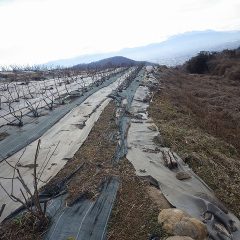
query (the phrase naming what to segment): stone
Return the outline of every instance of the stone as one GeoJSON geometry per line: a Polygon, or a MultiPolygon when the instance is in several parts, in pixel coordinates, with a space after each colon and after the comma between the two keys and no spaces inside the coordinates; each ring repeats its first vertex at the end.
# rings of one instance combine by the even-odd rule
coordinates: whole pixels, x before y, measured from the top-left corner
{"type": "Polygon", "coordinates": [[[162,225],[164,230],[169,234],[176,236],[187,236],[192,238],[196,240],[203,240],[207,238],[207,229],[203,222],[202,222],[195,218],[193,218],[189,215],[183,211],[179,209],[175,209],[171,208],[173,209],[163,209],[160,213],[158,217],[158,222],[162,225]]]}
{"type": "Polygon", "coordinates": [[[179,209],[174,208],[170,208],[168,209],[163,209],[160,213],[158,217],[158,223],[162,224],[163,226],[163,227],[167,233],[172,234],[176,223],[180,222],[183,217],[189,217],[191,216],[179,209]]]}
{"type": "Polygon", "coordinates": [[[150,186],[148,187],[147,188],[147,192],[152,201],[154,202],[159,209],[168,209],[172,206],[171,205],[164,196],[162,192],[158,189],[155,187],[150,186]]]}
{"type": "Polygon", "coordinates": [[[193,238],[186,236],[171,236],[173,237],[169,237],[165,240],[195,240],[193,238]]]}
{"type": "Polygon", "coordinates": [[[184,217],[180,222],[176,223],[174,227],[173,232],[174,235],[185,236],[189,236],[197,240],[202,240],[206,238],[207,236],[207,230],[205,225],[200,221],[194,218],[190,218],[184,217]]]}
{"type": "Polygon", "coordinates": [[[181,171],[176,174],[176,178],[179,180],[185,180],[191,178],[191,175],[190,174],[186,172],[181,171]]]}

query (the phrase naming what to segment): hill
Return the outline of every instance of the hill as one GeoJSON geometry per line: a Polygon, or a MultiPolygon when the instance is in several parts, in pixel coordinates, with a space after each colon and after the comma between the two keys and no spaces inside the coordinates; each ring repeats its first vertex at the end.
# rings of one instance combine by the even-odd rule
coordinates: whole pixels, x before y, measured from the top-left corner
{"type": "Polygon", "coordinates": [[[131,59],[129,59],[125,57],[120,56],[116,56],[114,57],[108,58],[93,62],[86,64],[80,64],[73,66],[74,68],[87,69],[102,69],[112,67],[126,67],[135,66],[141,64],[148,65],[152,65],[152,63],[150,63],[143,61],[135,61],[131,59]]]}

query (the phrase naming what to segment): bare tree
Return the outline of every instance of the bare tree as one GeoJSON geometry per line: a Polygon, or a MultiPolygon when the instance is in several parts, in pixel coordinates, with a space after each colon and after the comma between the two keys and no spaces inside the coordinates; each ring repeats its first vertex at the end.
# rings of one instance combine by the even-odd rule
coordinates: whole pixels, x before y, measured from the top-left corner
{"type": "Polygon", "coordinates": [[[53,109],[54,103],[54,99],[55,99],[54,95],[51,90],[49,90],[47,91],[46,89],[45,93],[42,93],[43,98],[42,98],[49,110],[52,111],[53,109]]]}
{"type": "Polygon", "coordinates": [[[56,88],[57,98],[58,100],[61,105],[65,104],[65,102],[61,95],[60,94],[58,87],[57,79],[56,78],[52,79],[54,80],[55,90],[56,88]]]}
{"type": "Polygon", "coordinates": [[[39,112],[38,112],[41,101],[36,101],[33,103],[27,99],[25,99],[25,100],[27,107],[31,113],[32,113],[34,117],[39,117],[39,112]]]}
{"type": "Polygon", "coordinates": [[[17,124],[14,123],[14,121],[9,121],[8,119],[8,125],[16,125],[20,127],[24,126],[23,125],[23,120],[22,122],[23,114],[22,109],[18,108],[19,109],[16,109],[12,106],[13,102],[9,101],[6,103],[8,104],[9,114],[13,117],[16,122],[17,120],[17,124]]]}
{"type": "Polygon", "coordinates": [[[46,165],[42,168],[41,167],[38,173],[37,169],[37,165],[38,167],[37,161],[39,154],[41,140],[39,138],[34,158],[33,169],[33,190],[30,189],[22,176],[18,166],[22,156],[23,156],[24,152],[23,153],[18,160],[14,165],[5,159],[6,164],[12,169],[12,176],[9,176],[9,178],[0,177],[1,180],[11,180],[11,189],[9,190],[5,188],[1,181],[0,186],[9,198],[13,201],[19,203],[34,217],[39,220],[40,224],[44,226],[48,224],[49,220],[46,214],[46,209],[47,203],[49,199],[44,200],[41,205],[39,194],[39,187],[38,187],[40,179],[39,176],[41,176],[43,171],[45,171],[46,165]],[[20,182],[20,192],[21,196],[18,196],[14,191],[14,185],[15,181],[20,182]]]}

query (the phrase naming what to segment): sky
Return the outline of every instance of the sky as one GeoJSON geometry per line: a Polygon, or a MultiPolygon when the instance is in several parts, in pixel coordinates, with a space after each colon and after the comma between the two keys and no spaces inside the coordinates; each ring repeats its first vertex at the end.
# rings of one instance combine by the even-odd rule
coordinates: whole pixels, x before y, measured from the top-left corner
{"type": "Polygon", "coordinates": [[[213,30],[240,30],[240,0],[0,0],[0,65],[19,64],[39,64],[54,60],[75,57],[81,55],[117,51],[124,48],[142,46],[163,41],[169,37],[177,34],[190,31],[213,30]]]}

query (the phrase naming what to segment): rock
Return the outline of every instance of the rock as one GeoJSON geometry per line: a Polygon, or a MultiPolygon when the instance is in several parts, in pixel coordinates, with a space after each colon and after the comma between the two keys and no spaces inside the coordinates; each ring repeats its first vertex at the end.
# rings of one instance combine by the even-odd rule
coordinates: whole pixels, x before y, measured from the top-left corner
{"type": "Polygon", "coordinates": [[[195,240],[191,238],[192,237],[182,236],[171,236],[173,237],[169,237],[165,240],[195,240]]]}
{"type": "Polygon", "coordinates": [[[148,188],[147,186],[147,192],[149,196],[159,209],[168,209],[172,206],[170,204],[164,196],[160,190],[154,187],[149,186],[148,188]]]}
{"type": "Polygon", "coordinates": [[[189,236],[197,240],[202,240],[206,238],[207,236],[207,230],[205,225],[200,221],[194,218],[192,218],[184,217],[180,222],[176,223],[174,227],[173,232],[174,235],[185,236],[189,236]]]}
{"type": "Polygon", "coordinates": [[[191,216],[179,209],[174,208],[170,208],[168,209],[163,209],[160,213],[158,217],[158,223],[162,224],[163,226],[163,227],[167,233],[172,234],[176,223],[180,222],[183,217],[189,217],[191,216]]]}
{"type": "Polygon", "coordinates": [[[157,131],[157,127],[154,125],[152,125],[147,128],[153,131],[157,131]]]}
{"type": "Polygon", "coordinates": [[[206,226],[202,222],[197,219],[193,218],[182,210],[171,208],[173,209],[165,209],[161,211],[158,217],[158,222],[162,225],[164,230],[168,233],[172,235],[179,236],[187,236],[192,238],[196,240],[203,240],[207,238],[207,230],[206,226]]]}
{"type": "Polygon", "coordinates": [[[166,239],[167,240],[195,240],[191,238],[192,237],[184,236],[173,236],[166,239]]]}
{"type": "Polygon", "coordinates": [[[176,178],[179,180],[185,180],[191,178],[191,175],[190,174],[186,172],[181,171],[176,174],[176,178]]]}

